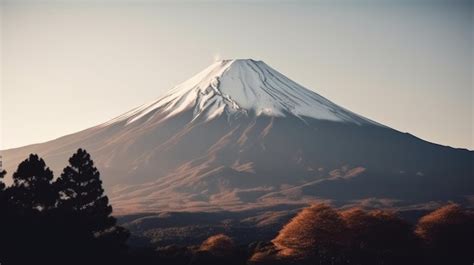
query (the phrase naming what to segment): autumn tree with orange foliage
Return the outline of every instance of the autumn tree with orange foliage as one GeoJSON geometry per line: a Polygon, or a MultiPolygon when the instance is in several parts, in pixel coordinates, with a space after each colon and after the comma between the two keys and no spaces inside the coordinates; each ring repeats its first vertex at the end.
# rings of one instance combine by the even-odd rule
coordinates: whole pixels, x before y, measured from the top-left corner
{"type": "Polygon", "coordinates": [[[274,255],[271,247],[256,253],[251,257],[255,264],[264,263],[272,264],[271,260],[279,262],[284,261],[288,263],[295,261],[300,264],[352,264],[361,265],[382,264],[386,265],[393,264],[420,264],[418,242],[411,225],[400,218],[393,212],[380,210],[367,212],[361,209],[351,209],[340,212],[325,204],[317,204],[303,210],[286,225],[282,229],[273,241],[278,255],[274,255]]]}
{"type": "Polygon", "coordinates": [[[474,213],[471,211],[464,210],[458,205],[454,204],[450,204],[434,211],[421,218],[417,224],[415,232],[422,240],[426,256],[431,264],[472,264],[474,261],[474,213]]]}
{"type": "Polygon", "coordinates": [[[283,258],[288,257],[304,260],[312,263],[317,261],[321,264],[342,264],[344,246],[346,239],[345,225],[339,213],[329,206],[325,204],[317,204],[305,209],[304,209],[286,225],[285,225],[276,238],[272,241],[279,251],[279,255],[283,258]]]}
{"type": "Polygon", "coordinates": [[[219,234],[210,237],[203,242],[200,247],[201,252],[202,251],[208,251],[217,256],[222,256],[230,254],[235,250],[235,245],[233,240],[229,237],[223,234],[219,234]]]}
{"type": "Polygon", "coordinates": [[[246,255],[239,255],[237,248],[233,240],[229,237],[223,234],[219,234],[210,237],[203,242],[189,264],[195,264],[220,265],[225,264],[232,265],[243,264],[247,258],[246,255]]]}
{"type": "Polygon", "coordinates": [[[345,221],[348,240],[348,249],[347,258],[350,264],[400,264],[408,262],[415,264],[419,264],[417,239],[413,233],[412,226],[398,217],[394,212],[378,210],[369,212],[357,208],[341,212],[342,219],[345,221]]]}

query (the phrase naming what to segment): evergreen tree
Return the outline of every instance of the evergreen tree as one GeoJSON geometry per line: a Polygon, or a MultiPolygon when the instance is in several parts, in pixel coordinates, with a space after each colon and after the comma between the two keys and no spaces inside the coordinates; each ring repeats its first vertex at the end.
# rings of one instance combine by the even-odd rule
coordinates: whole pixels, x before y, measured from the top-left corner
{"type": "Polygon", "coordinates": [[[125,229],[115,226],[117,220],[111,215],[112,208],[103,190],[99,172],[92,161],[89,153],[82,149],[79,149],[69,160],[70,165],[64,168],[63,172],[56,182],[56,187],[59,194],[58,209],[66,215],[72,217],[77,226],[85,233],[89,236],[98,239],[101,244],[105,244],[110,248],[111,241],[118,246],[124,244],[128,237],[128,233],[125,229]]]}
{"type": "Polygon", "coordinates": [[[53,177],[53,173],[46,165],[43,159],[35,154],[31,154],[28,158],[19,164],[17,169],[13,176],[13,184],[2,193],[5,195],[4,205],[1,209],[2,223],[0,246],[3,252],[1,257],[4,264],[30,264],[33,260],[38,263],[45,263],[47,260],[51,265],[52,255],[50,250],[55,248],[57,242],[56,231],[58,226],[53,225],[53,214],[57,198],[57,194],[52,183],[53,177]],[[48,240],[48,244],[43,243],[48,240]]]}
{"type": "MultiPolygon", "coordinates": [[[[4,185],[0,186],[0,199],[5,197],[4,205],[0,205],[0,261],[9,264],[87,264],[94,260],[93,264],[126,264],[126,247],[125,243],[129,235],[127,230],[115,225],[116,221],[111,215],[112,209],[104,192],[98,171],[94,166],[89,154],[80,148],[70,159],[70,164],[56,182],[52,183],[53,174],[46,166],[43,160],[36,155],[32,155],[18,166],[18,170],[13,175],[14,184],[5,190],[4,185]]],[[[1,180],[6,173],[0,171],[0,184],[1,180]]]]}
{"type": "Polygon", "coordinates": [[[54,207],[57,198],[57,194],[54,190],[52,183],[53,177],[53,173],[46,165],[43,159],[35,154],[30,154],[29,158],[20,163],[17,170],[13,175],[13,185],[8,190],[9,200],[11,204],[19,209],[26,210],[43,211],[54,207]]]}
{"type": "Polygon", "coordinates": [[[11,229],[12,231],[11,223],[12,225],[11,218],[12,220],[10,210],[8,206],[6,193],[5,190],[5,184],[3,183],[3,179],[6,174],[6,170],[1,170],[0,173],[0,262],[9,262],[9,254],[11,255],[12,236],[11,229]]]}

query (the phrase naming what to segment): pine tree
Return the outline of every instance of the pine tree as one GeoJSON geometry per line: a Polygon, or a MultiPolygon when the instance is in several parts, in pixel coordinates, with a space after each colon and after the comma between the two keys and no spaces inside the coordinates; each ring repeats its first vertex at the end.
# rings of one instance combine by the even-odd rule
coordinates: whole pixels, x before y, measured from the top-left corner
{"type": "Polygon", "coordinates": [[[46,165],[43,159],[35,154],[30,154],[29,158],[20,163],[17,170],[13,175],[13,185],[8,190],[9,201],[11,204],[19,209],[25,210],[42,211],[49,209],[55,206],[57,195],[52,185],[53,173],[46,165]]]}
{"type": "Polygon", "coordinates": [[[10,264],[30,264],[34,257],[35,262],[40,263],[46,263],[51,255],[51,251],[57,242],[55,238],[57,227],[52,224],[53,219],[52,215],[55,210],[55,206],[57,198],[57,194],[52,183],[53,177],[53,173],[46,165],[43,159],[35,154],[31,154],[28,158],[20,163],[16,171],[13,175],[13,184],[4,191],[5,199],[4,201],[5,205],[1,208],[2,224],[0,247],[3,252],[1,261],[10,264]],[[49,244],[44,244],[47,240],[49,244]]]}
{"type": "Polygon", "coordinates": [[[115,226],[117,220],[111,215],[112,208],[103,190],[99,172],[92,161],[89,153],[82,149],[79,149],[69,160],[70,165],[64,168],[63,172],[56,182],[56,186],[59,193],[58,208],[65,214],[73,217],[74,221],[80,229],[90,236],[101,240],[106,247],[110,247],[110,239],[114,238],[114,243],[118,246],[124,243],[128,237],[128,233],[125,229],[115,226]]]}

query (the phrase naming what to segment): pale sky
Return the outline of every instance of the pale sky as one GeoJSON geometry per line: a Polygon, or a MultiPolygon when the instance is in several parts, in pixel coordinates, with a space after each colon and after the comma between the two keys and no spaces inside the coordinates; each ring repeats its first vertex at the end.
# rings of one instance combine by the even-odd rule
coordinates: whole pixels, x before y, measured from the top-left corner
{"type": "Polygon", "coordinates": [[[411,133],[425,140],[450,146],[474,149],[473,114],[473,1],[394,1],[249,1],[234,3],[227,1],[198,2],[170,1],[57,0],[53,1],[1,0],[1,30],[0,149],[10,148],[46,141],[102,123],[144,103],[152,101],[180,82],[184,81],[210,64],[216,58],[251,58],[264,61],[293,80],[338,104],[357,113],[398,130],[411,133]]]}

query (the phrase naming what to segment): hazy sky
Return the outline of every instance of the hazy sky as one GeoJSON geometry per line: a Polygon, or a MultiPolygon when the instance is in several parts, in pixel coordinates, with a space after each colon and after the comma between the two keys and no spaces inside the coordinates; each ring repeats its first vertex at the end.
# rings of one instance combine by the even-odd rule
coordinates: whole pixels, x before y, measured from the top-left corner
{"type": "Polygon", "coordinates": [[[178,83],[187,79],[208,65],[216,58],[251,58],[262,60],[295,81],[348,109],[398,130],[411,133],[426,140],[441,144],[474,149],[473,119],[473,1],[277,1],[242,2],[220,1],[207,2],[119,1],[108,0],[98,1],[1,1],[1,30],[0,149],[20,146],[49,140],[102,123],[134,107],[153,100],[178,83]]]}

